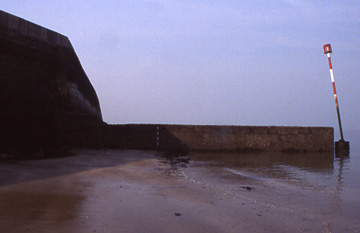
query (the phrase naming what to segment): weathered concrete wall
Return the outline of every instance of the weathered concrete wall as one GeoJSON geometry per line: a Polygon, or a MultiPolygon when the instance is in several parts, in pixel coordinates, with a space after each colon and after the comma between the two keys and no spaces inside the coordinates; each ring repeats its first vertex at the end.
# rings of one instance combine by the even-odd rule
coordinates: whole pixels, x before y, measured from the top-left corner
{"type": "Polygon", "coordinates": [[[68,38],[60,34],[0,10],[0,113],[0,152],[17,151],[31,154],[31,151],[37,151],[66,146],[72,146],[72,144],[83,144],[81,137],[70,137],[71,132],[80,132],[103,123],[98,99],[95,91],[86,75],[68,38]]]}
{"type": "Polygon", "coordinates": [[[243,151],[273,151],[296,152],[304,152],[333,151],[333,128],[327,127],[288,127],[266,126],[209,126],[187,125],[108,125],[104,131],[104,147],[138,149],[183,150],[216,151],[226,150],[243,151]]]}

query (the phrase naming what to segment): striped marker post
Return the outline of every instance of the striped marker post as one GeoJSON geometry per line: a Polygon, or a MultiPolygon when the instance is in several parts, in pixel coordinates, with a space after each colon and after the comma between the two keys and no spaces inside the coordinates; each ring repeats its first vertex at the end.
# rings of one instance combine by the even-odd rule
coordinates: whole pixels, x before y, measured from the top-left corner
{"type": "Polygon", "coordinates": [[[342,125],[341,120],[339,107],[336,89],[335,84],[334,74],[333,72],[330,54],[332,51],[331,44],[326,44],[324,45],[323,46],[325,55],[326,54],[327,54],[330,71],[331,80],[333,89],[335,102],[336,106],[337,115],[338,119],[339,127],[341,139],[340,141],[335,143],[335,149],[338,150],[337,146],[338,147],[342,147],[346,148],[346,146],[348,151],[349,149],[349,142],[347,142],[345,141],[343,136],[342,125]]]}

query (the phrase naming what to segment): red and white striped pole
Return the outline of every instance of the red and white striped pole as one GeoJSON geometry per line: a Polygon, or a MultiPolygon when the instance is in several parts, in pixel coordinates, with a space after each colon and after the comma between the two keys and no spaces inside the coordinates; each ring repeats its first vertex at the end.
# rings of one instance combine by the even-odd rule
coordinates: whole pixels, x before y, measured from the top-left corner
{"type": "Polygon", "coordinates": [[[345,141],[344,140],[342,129],[342,125],[341,122],[339,106],[338,101],[335,84],[334,75],[332,67],[331,59],[330,55],[331,51],[332,53],[331,44],[326,44],[322,47],[324,48],[324,53],[327,54],[329,64],[331,80],[333,89],[335,102],[336,106],[338,120],[340,133],[341,139],[341,141],[345,141]]]}

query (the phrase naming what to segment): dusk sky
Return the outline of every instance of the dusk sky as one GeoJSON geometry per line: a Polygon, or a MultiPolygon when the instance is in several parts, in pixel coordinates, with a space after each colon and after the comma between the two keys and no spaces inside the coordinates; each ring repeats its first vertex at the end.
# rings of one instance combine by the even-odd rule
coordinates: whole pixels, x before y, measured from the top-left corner
{"type": "MultiPolygon", "coordinates": [[[[226,0],[222,1],[216,0],[101,0],[10,0],[0,2],[0,9],[65,35],[69,38],[83,66],[99,97],[104,120],[109,123],[148,123],[228,125],[331,126],[337,130],[336,112],[327,58],[323,51],[323,44],[331,43],[333,49],[332,60],[344,131],[360,128],[360,0],[329,1],[297,0],[226,0]]],[[[336,139],[340,136],[335,132],[336,139]]]]}

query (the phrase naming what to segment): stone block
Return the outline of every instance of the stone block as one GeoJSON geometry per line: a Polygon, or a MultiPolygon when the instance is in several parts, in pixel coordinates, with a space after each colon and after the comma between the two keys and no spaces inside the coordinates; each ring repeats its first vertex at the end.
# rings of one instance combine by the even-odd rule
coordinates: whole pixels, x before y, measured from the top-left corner
{"type": "Polygon", "coordinates": [[[29,36],[33,38],[38,39],[40,40],[41,38],[41,27],[38,25],[31,23],[29,23],[29,36]]]}
{"type": "Polygon", "coordinates": [[[8,15],[10,15],[0,10],[0,27],[3,28],[7,28],[8,26],[8,15]]]}
{"type": "Polygon", "coordinates": [[[53,31],[49,30],[47,32],[47,43],[53,46],[56,46],[57,44],[57,35],[59,34],[53,31]]]}
{"type": "Polygon", "coordinates": [[[46,41],[47,41],[47,31],[49,31],[45,28],[41,27],[40,30],[40,36],[41,40],[46,41]]]}
{"type": "Polygon", "coordinates": [[[19,31],[21,36],[23,36],[27,37],[29,34],[29,22],[22,19],[20,19],[19,24],[19,31]]]}
{"type": "Polygon", "coordinates": [[[70,42],[68,38],[67,37],[60,34],[58,34],[57,37],[57,45],[60,46],[70,48],[71,46],[70,47],[70,42]]]}
{"type": "Polygon", "coordinates": [[[10,14],[8,16],[8,28],[17,32],[19,31],[19,18],[10,14]]]}

